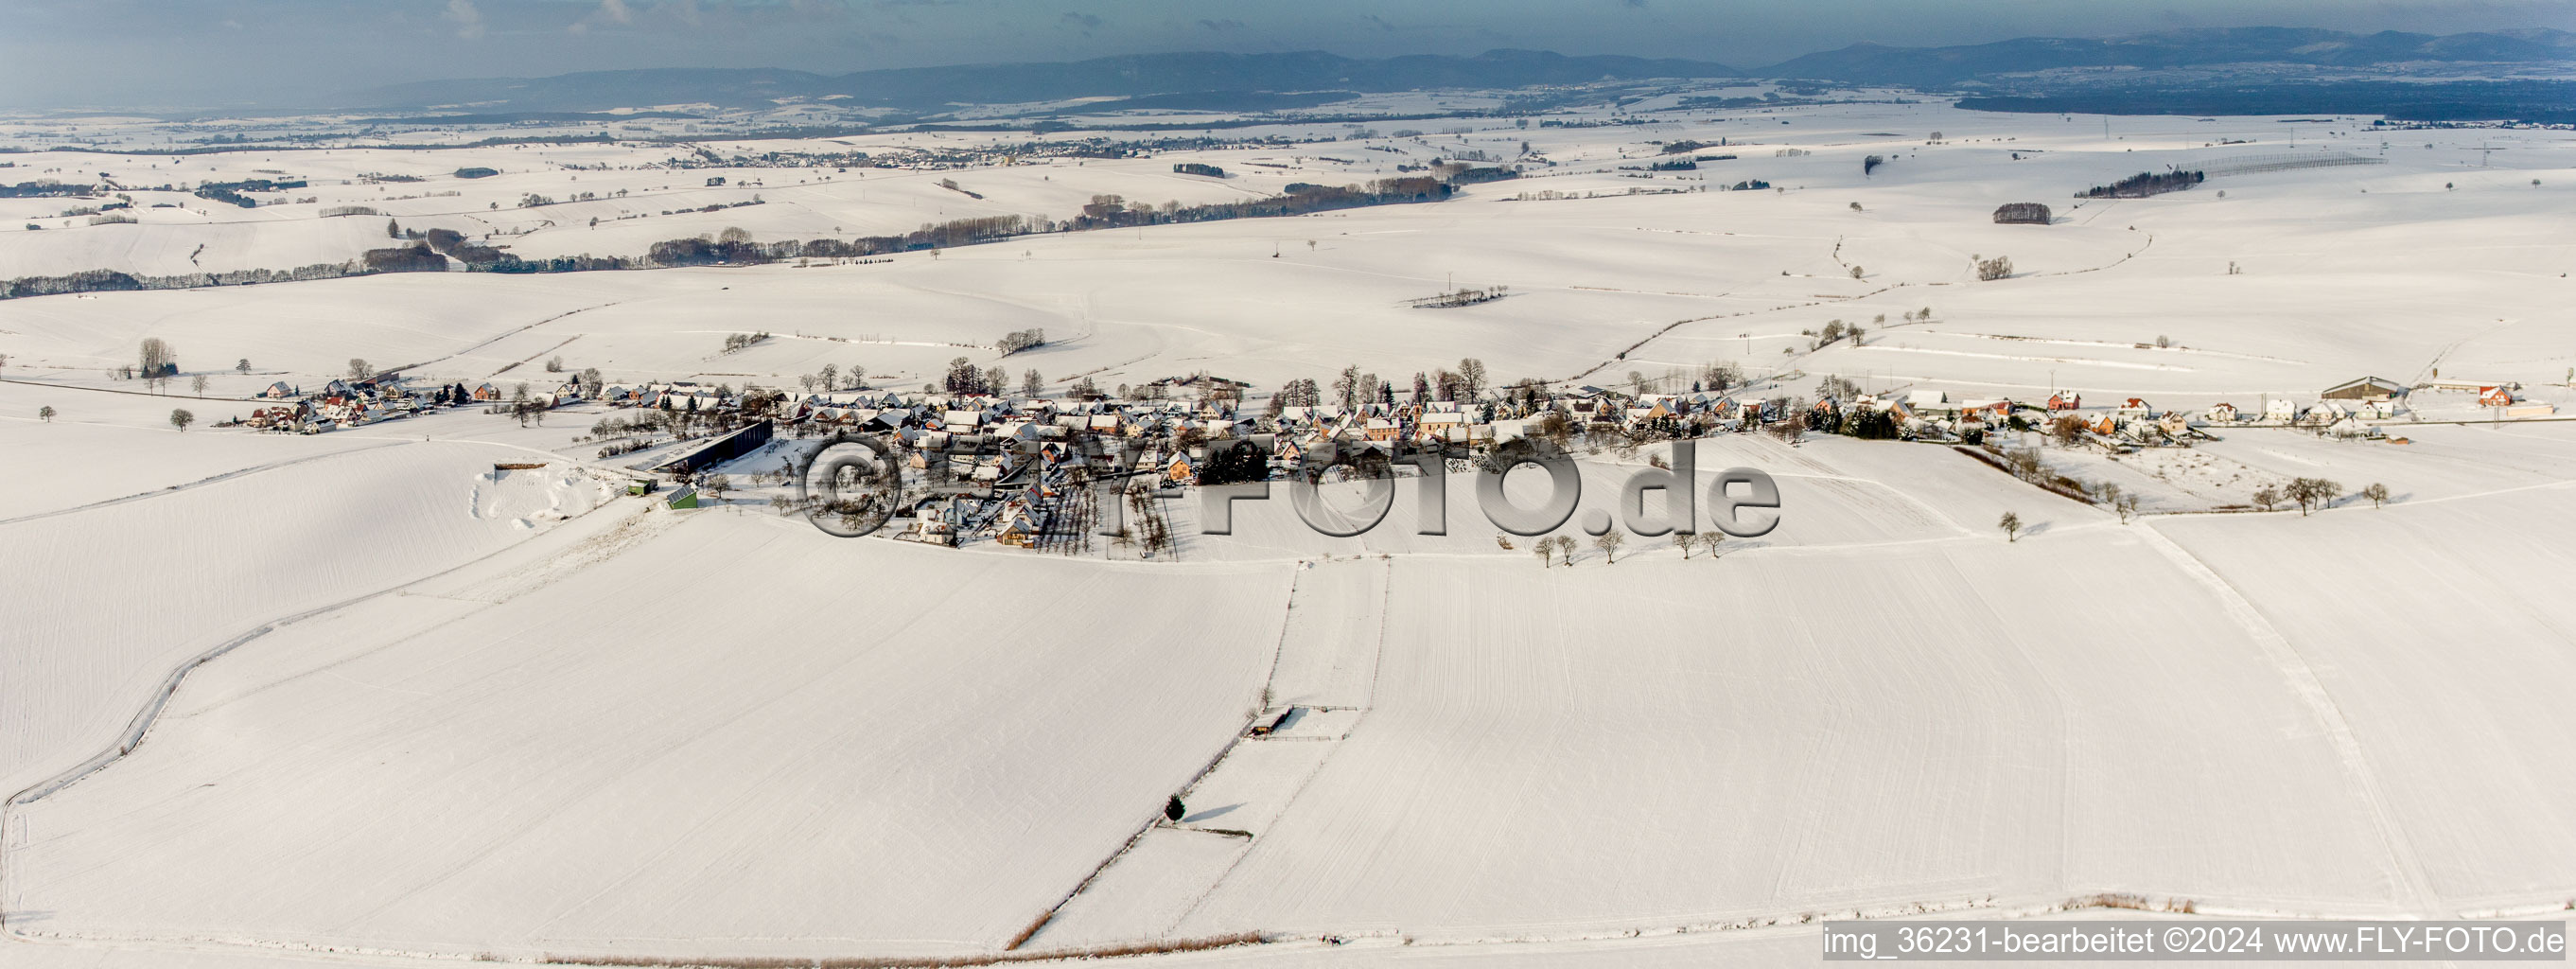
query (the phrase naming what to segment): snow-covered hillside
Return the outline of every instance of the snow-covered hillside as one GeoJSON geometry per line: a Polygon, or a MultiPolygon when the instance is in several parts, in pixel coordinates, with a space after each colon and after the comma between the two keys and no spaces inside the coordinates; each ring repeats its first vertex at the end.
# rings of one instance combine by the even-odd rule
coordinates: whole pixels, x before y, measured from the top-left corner
{"type": "MultiPolygon", "coordinates": [[[[1519,123],[1487,114],[1377,126],[1290,121],[1116,159],[1012,154],[1030,132],[890,132],[704,144],[719,163],[661,141],[139,154],[27,150],[1,182],[109,170],[122,186],[292,176],[311,183],[250,209],[136,188],[133,224],[90,225],[69,198],[0,199],[0,278],[99,269],[164,274],[337,262],[388,243],[383,224],[455,230],[523,256],[640,254],[655,241],[740,228],[757,240],[852,238],[978,215],[1068,218],[1098,195],[1189,205],[1363,181],[1454,158],[1518,160],[1526,171],[1438,202],[1032,236],[854,261],[541,274],[427,273],[0,300],[0,763],[0,966],[69,969],[541,961],[742,966],[1122,952],[1141,965],[1770,965],[1813,959],[1818,918],[1916,913],[2025,919],[2114,903],[2172,914],[2342,917],[2560,914],[2574,902],[2576,600],[2566,595],[2576,420],[2491,420],[2465,382],[2576,406],[2576,133],[2534,129],[2391,130],[2366,118],[2087,118],[1971,113],[1921,98],[1681,109],[1705,89],[1519,123]],[[1696,443],[1698,482],[1751,466],[1779,484],[1778,529],[1693,550],[1640,534],[1552,559],[1487,523],[1467,473],[1446,477],[1447,532],[1426,536],[1412,478],[1374,530],[1329,538],[1300,522],[1283,482],[1213,535],[1200,488],[1155,505],[1177,542],[1148,559],[1122,541],[1053,551],[833,538],[770,505],[810,440],[791,433],[723,466],[735,491],[690,510],[624,488],[691,443],[616,430],[637,411],[584,401],[516,419],[473,405],[293,437],[216,425],[357,370],[543,394],[587,368],[606,380],[799,389],[824,367],[902,392],[940,381],[955,359],[1037,379],[1050,399],[1201,372],[1248,382],[1247,418],[1288,382],[1358,370],[1396,383],[1476,357],[1496,386],[1685,390],[1715,362],[1742,368],[1741,399],[1814,398],[1830,377],[1947,402],[2068,392],[2164,412],[2297,399],[2365,374],[2416,385],[2428,406],[2369,441],[2229,425],[2182,446],[2112,451],[1993,431],[2078,486],[2117,485],[2137,509],[2042,488],[1948,444],[1724,433],[1696,443]],[[2169,165],[2218,173],[2192,190],[2139,200],[2073,200],[2082,189],[2169,165]],[[2251,511],[2256,492],[2308,477],[2336,484],[2315,511],[2251,511]],[[757,167],[768,154],[922,159],[969,147],[977,162],[757,167]],[[179,355],[169,387],[123,376],[151,338],[179,355]],[[1493,284],[1501,299],[1430,310],[1407,300],[1493,284]],[[1998,204],[2051,204],[2052,225],[1996,225],[1998,204]],[[2362,162],[2234,174],[2226,167],[2286,156],[2362,162]],[[1685,140],[1697,169],[1645,171],[1685,140]],[[1979,281],[1971,260],[1999,256],[2016,272],[1979,281]]],[[[1576,445],[1587,513],[1673,448],[1576,445]]],[[[1417,112],[1502,105],[1454,94],[1379,100],[1417,112]]]]}

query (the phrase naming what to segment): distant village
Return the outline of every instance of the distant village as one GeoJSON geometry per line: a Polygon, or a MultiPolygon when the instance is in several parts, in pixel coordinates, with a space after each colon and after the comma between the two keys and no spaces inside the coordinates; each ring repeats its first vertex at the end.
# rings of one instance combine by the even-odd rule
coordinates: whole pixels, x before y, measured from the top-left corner
{"type": "MultiPolygon", "coordinates": [[[[1297,472],[1309,452],[1391,456],[1399,445],[1445,452],[1461,471],[1500,446],[1524,439],[1626,456],[1652,443],[1736,433],[1765,433],[1793,442],[1806,433],[1939,443],[1985,452],[2007,470],[2005,433],[2036,432],[2061,445],[2119,451],[2187,446],[2236,428],[2296,428],[2334,437],[2388,440],[2388,422],[2411,415],[2409,399],[2428,390],[2497,418],[2551,416],[2555,406],[2521,397],[2517,386],[2438,380],[2415,386],[2364,376],[2325,389],[2304,405],[2283,396],[2170,411],[2133,396],[2102,402],[2068,390],[2037,400],[1954,398],[1939,389],[1867,394],[1842,378],[1827,377],[1813,399],[1750,394],[1758,385],[1668,393],[1592,386],[1554,388],[1527,380],[1490,390],[1445,371],[1405,393],[1353,370],[1327,388],[1296,380],[1247,408],[1247,383],[1205,373],[1162,379],[1107,395],[1083,378],[1059,395],[994,392],[979,378],[959,390],[731,388],[690,382],[606,383],[593,371],[564,375],[552,385],[420,382],[389,374],[331,380],[315,392],[275,382],[240,427],[306,434],[364,426],[437,408],[476,407],[530,424],[565,406],[591,401],[612,410],[588,435],[604,461],[643,451],[634,488],[678,507],[693,507],[734,487],[723,466],[782,440],[865,434],[890,444],[906,466],[907,506],[892,510],[899,539],[951,546],[977,540],[1073,554],[1091,551],[1099,480],[1117,476],[1119,492],[1161,491],[1206,484],[1281,479],[1297,472]]],[[[1127,528],[1109,539],[1148,557],[1174,549],[1167,527],[1141,499],[1127,528]]],[[[794,480],[780,469],[753,474],[754,487],[794,480]]],[[[781,495],[771,502],[782,513],[812,511],[781,495]]],[[[1458,370],[1481,377],[1482,365],[1469,359],[1458,370]]]]}

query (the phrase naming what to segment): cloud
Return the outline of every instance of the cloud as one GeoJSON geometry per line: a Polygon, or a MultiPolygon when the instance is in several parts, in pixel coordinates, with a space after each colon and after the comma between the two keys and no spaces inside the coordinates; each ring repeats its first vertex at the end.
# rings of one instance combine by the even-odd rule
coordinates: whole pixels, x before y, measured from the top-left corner
{"type": "Polygon", "coordinates": [[[1094,14],[1083,12],[1066,12],[1058,22],[1059,29],[1070,27],[1079,30],[1087,36],[1093,31],[1105,25],[1105,20],[1094,14]]]}
{"type": "Polygon", "coordinates": [[[1212,32],[1223,32],[1242,29],[1246,26],[1242,21],[1229,18],[1221,20],[1201,19],[1196,22],[1197,26],[1212,32]]]}
{"type": "Polygon", "coordinates": [[[480,10],[469,0],[449,0],[443,17],[458,24],[457,35],[462,38],[473,39],[481,37],[484,32],[484,21],[480,10]]]}
{"type": "Polygon", "coordinates": [[[632,12],[624,0],[601,0],[596,16],[618,24],[632,24],[632,12]]]}

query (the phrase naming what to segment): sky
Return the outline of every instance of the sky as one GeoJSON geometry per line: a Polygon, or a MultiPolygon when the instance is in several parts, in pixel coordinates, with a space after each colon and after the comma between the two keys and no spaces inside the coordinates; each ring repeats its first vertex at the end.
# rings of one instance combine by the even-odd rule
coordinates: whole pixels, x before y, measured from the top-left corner
{"type": "Polygon", "coordinates": [[[1752,67],[1863,41],[1909,46],[1974,43],[2024,36],[2105,36],[2175,28],[2264,25],[2440,33],[2530,27],[2576,30],[2576,3],[2556,0],[2155,0],[2121,4],[2076,0],[1304,0],[607,0],[7,0],[0,30],[0,107],[295,106],[385,84],[445,78],[543,76],[587,70],[665,67],[782,67],[826,73],[945,64],[1071,60],[1123,54],[1208,50],[1243,52],[1322,50],[1359,58],[1417,53],[1468,54],[1501,47],[1688,58],[1752,67]]]}

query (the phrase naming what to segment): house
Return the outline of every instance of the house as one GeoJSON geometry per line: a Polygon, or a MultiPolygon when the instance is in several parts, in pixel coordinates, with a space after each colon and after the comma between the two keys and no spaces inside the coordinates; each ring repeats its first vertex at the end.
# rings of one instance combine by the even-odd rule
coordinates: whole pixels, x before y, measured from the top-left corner
{"type": "Polygon", "coordinates": [[[1401,435],[1401,426],[1397,421],[1385,418],[1369,418],[1362,429],[1366,440],[1373,442],[1382,442],[1394,440],[1401,435]]]}
{"type": "Polygon", "coordinates": [[[262,391],[259,396],[271,399],[281,399],[294,396],[294,391],[289,385],[281,381],[272,383],[269,387],[262,391]]]}
{"type": "Polygon", "coordinates": [[[2211,423],[2227,424],[2239,421],[2239,410],[2229,403],[2221,402],[2210,407],[2204,414],[2205,419],[2211,423]]]}
{"type": "Polygon", "coordinates": [[[2298,409],[2294,403],[2284,398],[2265,398],[2263,419],[2267,421],[2290,422],[2295,420],[2298,414],[2298,409]]]}
{"type": "Polygon", "coordinates": [[[2140,398],[2130,397],[2125,399],[2124,403],[2117,409],[2119,413],[2131,415],[2144,415],[2151,412],[2149,405],[2140,398]]]}
{"type": "Polygon", "coordinates": [[[477,384],[471,391],[472,400],[479,402],[484,402],[501,400],[505,395],[499,387],[489,382],[477,384]]]}
{"type": "Polygon", "coordinates": [[[2406,393],[2406,386],[2393,381],[2373,376],[2366,376],[2330,387],[2319,394],[2320,398],[2332,400],[2383,400],[2406,393]]]}
{"type": "Polygon", "coordinates": [[[1166,480],[1174,484],[1195,484],[1196,474],[1189,457],[1185,454],[1176,454],[1166,468],[1166,480]]]}
{"type": "Polygon", "coordinates": [[[2048,411],[2063,411],[2080,409],[2083,407],[2080,393],[2068,391],[2062,391],[2051,394],[2047,406],[2048,411]]]}
{"type": "Polygon", "coordinates": [[[1014,505],[1011,511],[1006,511],[1004,522],[994,535],[994,540],[1000,544],[1021,548],[1033,548],[1037,544],[1038,532],[1034,524],[1018,506],[1014,505]]]}
{"type": "Polygon", "coordinates": [[[1420,439],[1425,441],[1465,443],[1466,414],[1454,411],[1433,411],[1421,416],[1418,432],[1420,439]]]}
{"type": "Polygon", "coordinates": [[[2485,386],[2478,389],[2478,404],[2482,407],[2511,407],[2514,402],[2511,389],[2500,386],[2485,386]]]}

